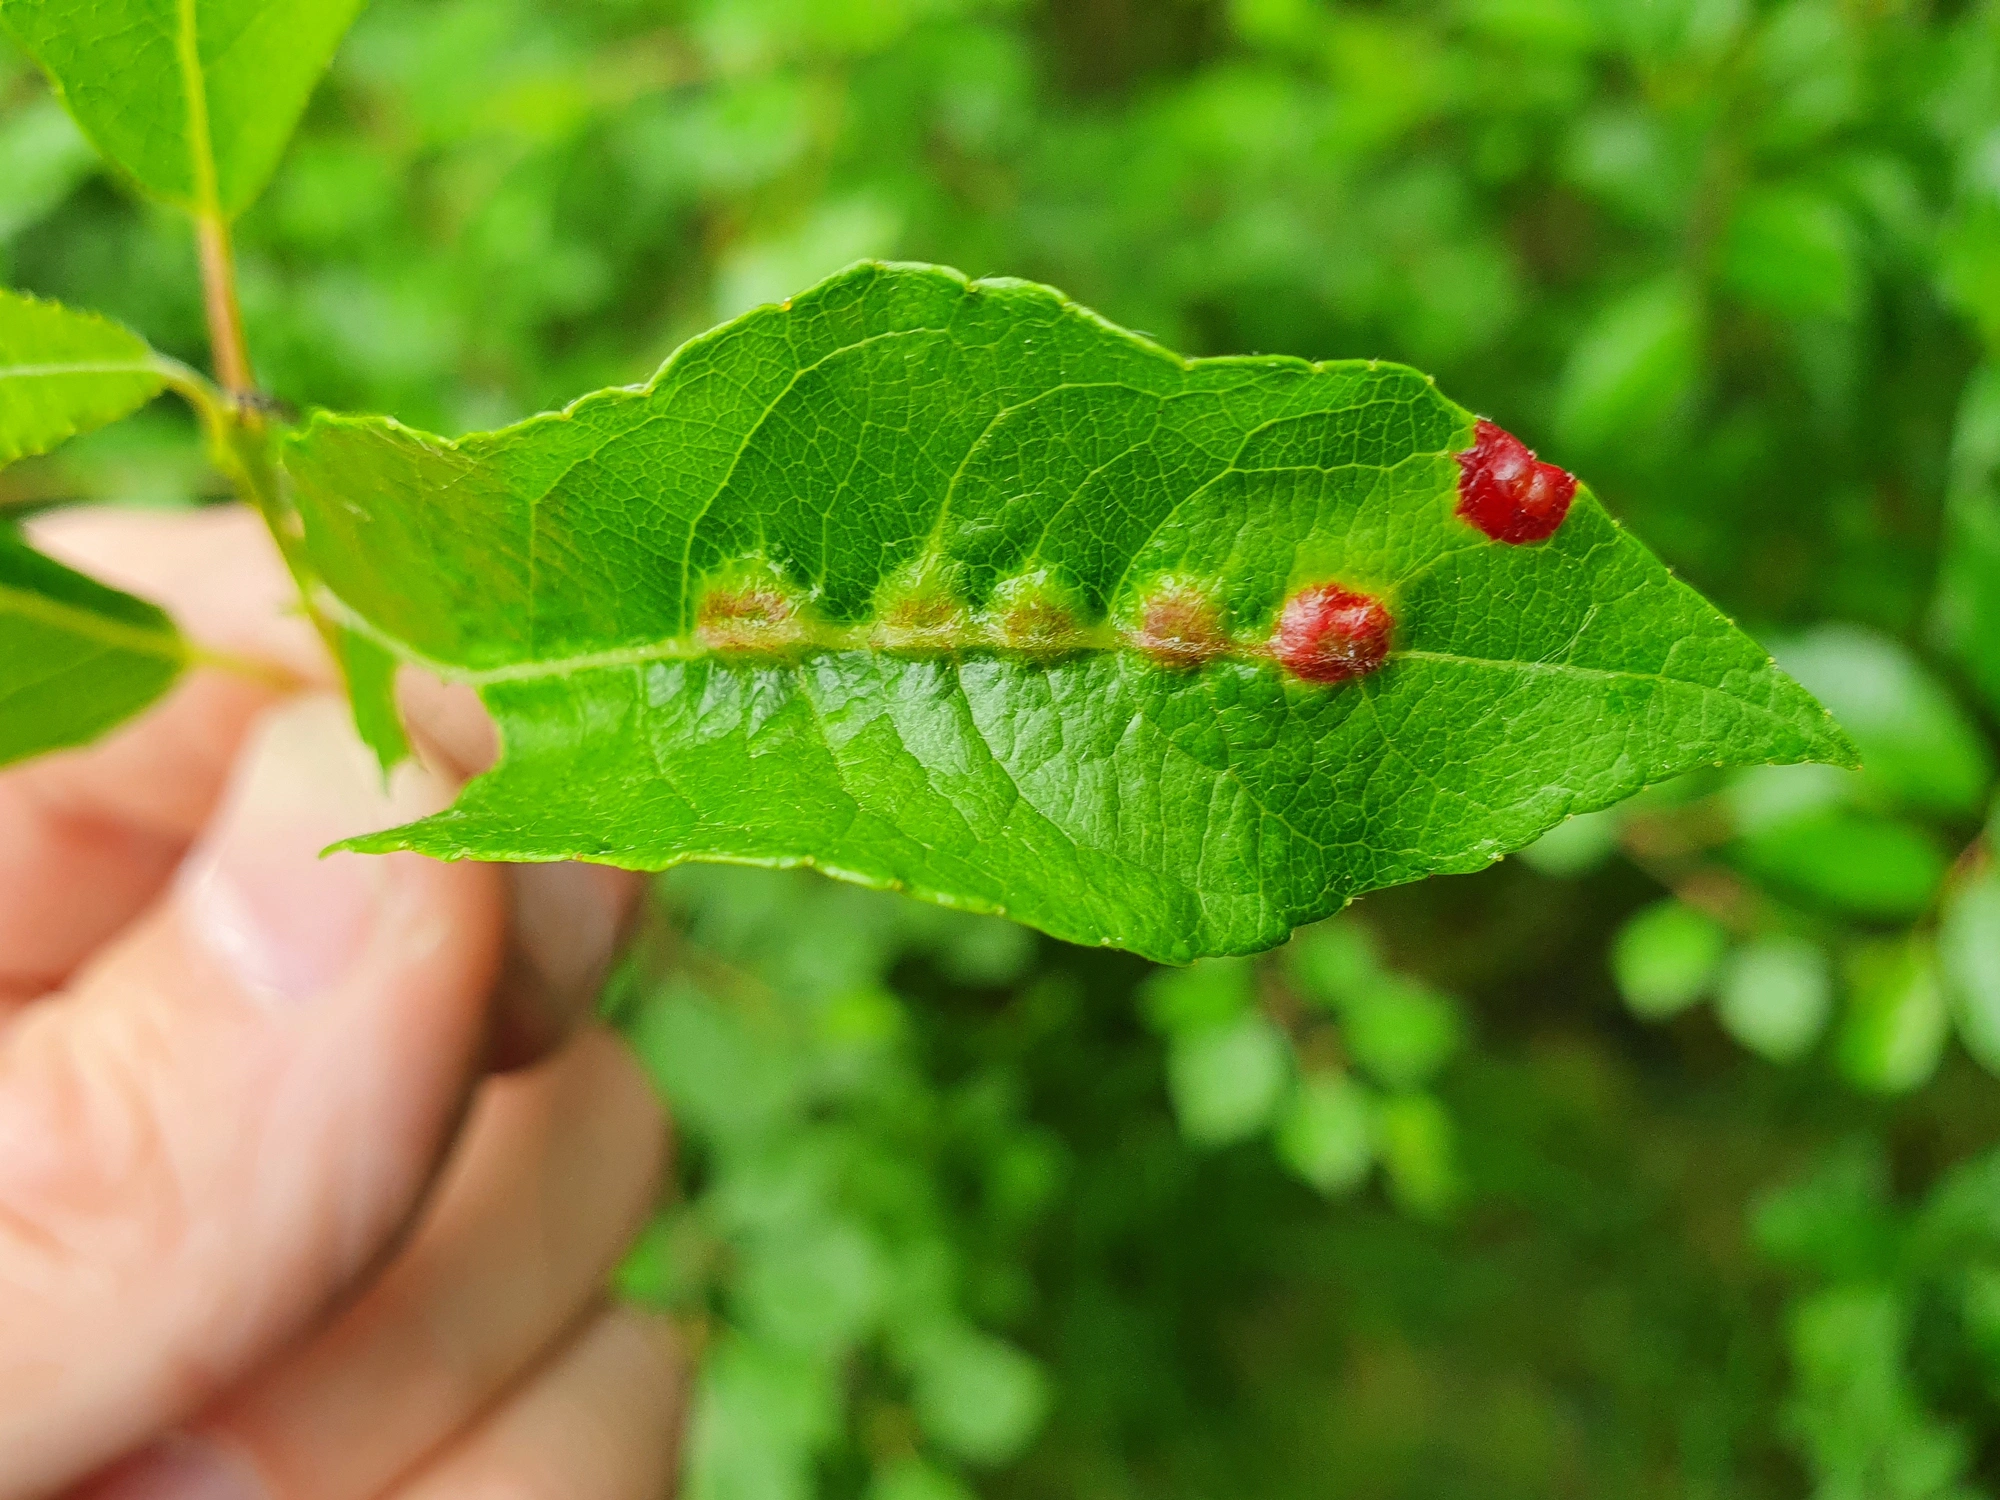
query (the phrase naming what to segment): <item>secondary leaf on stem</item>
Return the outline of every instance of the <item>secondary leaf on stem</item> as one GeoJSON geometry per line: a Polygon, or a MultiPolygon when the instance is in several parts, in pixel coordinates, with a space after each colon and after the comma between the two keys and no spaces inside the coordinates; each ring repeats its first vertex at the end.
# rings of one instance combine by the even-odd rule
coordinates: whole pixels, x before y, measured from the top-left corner
{"type": "Polygon", "coordinates": [[[319,417],[288,445],[286,464],[326,607],[397,653],[477,686],[503,730],[505,757],[445,814],[356,845],[513,860],[586,858],[651,869],[694,859],[805,865],[1168,960],[1259,949],[1373,887],[1486,865],[1563,819],[1699,765],[1853,758],[1846,739],[1813,699],[1562,474],[1522,450],[1505,466],[1479,459],[1473,417],[1400,365],[1263,358],[1187,361],[1027,282],[967,280],[941,268],[865,264],[691,342],[645,388],[607,391],[505,430],[449,442],[376,418],[319,417]],[[1560,488],[1552,537],[1501,514],[1560,488]]]}
{"type": "Polygon", "coordinates": [[[69,438],[125,416],[160,393],[174,369],[134,333],[106,319],[0,289],[0,464],[49,450],[69,438]]]}
{"type": "Polygon", "coordinates": [[[79,123],[100,150],[148,191],[197,215],[233,217],[249,205],[268,181],[320,74],[358,11],[362,0],[91,0],[0,0],[0,23],[43,68],[79,123]]]}
{"type": "Polygon", "coordinates": [[[0,766],[46,751],[86,743],[151,704],[170,687],[190,659],[187,645],[164,613],[154,605],[98,583],[32,549],[10,528],[0,525],[0,766]]]}

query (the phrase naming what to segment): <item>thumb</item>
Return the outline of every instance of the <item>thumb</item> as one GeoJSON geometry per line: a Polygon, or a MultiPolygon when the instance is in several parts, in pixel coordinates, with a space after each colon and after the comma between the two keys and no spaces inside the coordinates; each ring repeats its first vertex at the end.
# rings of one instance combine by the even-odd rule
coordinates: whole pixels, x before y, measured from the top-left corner
{"type": "Polygon", "coordinates": [[[0,1497],[43,1495],[187,1415],[310,1323],[383,1249],[414,1207],[451,1130],[473,1074],[499,948],[502,902],[494,870],[410,857],[318,856],[334,839],[434,810],[448,790],[412,767],[389,794],[333,699],[303,699],[272,712],[253,734],[221,809],[173,889],[58,996],[31,1007],[0,1035],[0,1497]]]}

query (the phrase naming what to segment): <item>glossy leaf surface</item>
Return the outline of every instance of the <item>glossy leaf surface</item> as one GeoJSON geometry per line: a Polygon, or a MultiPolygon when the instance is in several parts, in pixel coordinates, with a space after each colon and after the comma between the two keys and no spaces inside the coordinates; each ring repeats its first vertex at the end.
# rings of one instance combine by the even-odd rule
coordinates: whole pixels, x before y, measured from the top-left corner
{"type": "Polygon", "coordinates": [[[163,612],[151,604],[98,583],[32,549],[10,528],[0,525],[0,766],[47,751],[86,743],[151,704],[171,685],[188,661],[185,643],[163,612]]]}
{"type": "Polygon", "coordinates": [[[317,80],[358,10],[359,0],[0,0],[0,22],[43,67],[78,122],[101,151],[148,191],[193,212],[234,216],[250,203],[268,181],[317,80]]]}
{"type": "Polygon", "coordinates": [[[863,265],[686,345],[644,389],[619,388],[499,432],[448,442],[378,419],[318,418],[287,450],[308,553],[338,613],[402,655],[476,684],[501,725],[505,756],[445,814],[357,846],[500,859],[588,858],[651,869],[695,859],[803,865],[1172,960],[1265,947],[1361,890],[1489,863],[1558,821],[1700,764],[1850,758],[1824,710],[1581,491],[1557,534],[1531,546],[1493,542],[1457,514],[1460,452],[1471,446],[1475,418],[1400,365],[1263,358],[1186,361],[1025,282],[970,282],[937,268],[863,265]],[[1395,622],[1387,656],[1349,682],[1304,681],[1273,659],[1274,631],[1288,597],[1333,583],[1381,602],[1395,622]]]}
{"type": "Polygon", "coordinates": [[[166,380],[163,364],[137,335],[106,319],[0,289],[0,464],[50,449],[73,436],[121,417],[158,395],[166,380]]]}

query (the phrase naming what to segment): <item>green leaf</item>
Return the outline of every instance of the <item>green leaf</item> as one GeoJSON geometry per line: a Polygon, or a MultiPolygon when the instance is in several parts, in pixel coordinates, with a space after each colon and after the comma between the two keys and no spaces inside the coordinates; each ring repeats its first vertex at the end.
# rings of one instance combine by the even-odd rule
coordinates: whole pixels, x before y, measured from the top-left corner
{"type": "Polygon", "coordinates": [[[1736,847],[1736,859],[1748,872],[1792,895],[1856,916],[1886,920],[1913,920],[1927,908],[1948,866],[1948,857],[1931,830],[1889,818],[1837,809],[1801,817],[1751,834],[1736,847]]]}
{"type": "Polygon", "coordinates": [[[1455,1000],[1405,976],[1386,974],[1354,995],[1341,1009],[1341,1035],[1356,1062],[1375,1079],[1390,1089],[1408,1089],[1428,1081],[1457,1051],[1463,1040],[1463,1026],[1455,1000]]]}
{"type": "Polygon", "coordinates": [[[101,151],[148,191],[195,214],[234,217],[253,201],[269,179],[317,81],[363,0],[23,0],[0,0],[0,24],[41,65],[77,121],[101,151]]]}
{"type": "Polygon", "coordinates": [[[409,755],[409,744],[395,696],[396,657],[371,638],[349,629],[338,632],[340,662],[359,737],[376,755],[386,774],[409,755]]]}
{"type": "Polygon", "coordinates": [[[1407,1094],[1384,1099],[1377,1111],[1375,1129],[1381,1160],[1387,1174],[1392,1197],[1407,1211],[1422,1217],[1440,1217],[1451,1209],[1459,1197],[1460,1185],[1453,1124],[1442,1103],[1427,1094],[1407,1094]]]}
{"type": "Polygon", "coordinates": [[[1384,972],[1374,935],[1366,925],[1347,917],[1319,924],[1297,935],[1284,952],[1287,970],[1309,1000],[1336,1010],[1377,981],[1384,972]]]}
{"type": "Polygon", "coordinates": [[[1290,1077],[1291,1049],[1285,1034],[1261,1012],[1251,1011],[1228,1023],[1198,1027],[1175,1035],[1169,1043],[1168,1079],[1175,1110],[1185,1137],[1196,1145],[1211,1147],[1233,1144],[1255,1135],[1269,1125],[1290,1077]]]}
{"type": "Polygon", "coordinates": [[[786,1225],[782,1233],[759,1237],[742,1251],[734,1299],[742,1324],[771,1343],[823,1357],[843,1357],[875,1321],[888,1288],[881,1249],[867,1233],[851,1223],[832,1220],[786,1225]]]}
{"type": "Polygon", "coordinates": [[[1727,933],[1713,918],[1677,900],[1668,898],[1644,909],[1628,921],[1615,938],[1611,956],[1613,976],[1631,1011],[1646,1020],[1663,1020],[1693,1005],[1711,986],[1728,945],[1727,933]]]}
{"type": "Polygon", "coordinates": [[[840,1428],[840,1397],[827,1367],[806,1357],[772,1349],[734,1333],[728,1333],[704,1355],[689,1434],[688,1483],[690,1500],[728,1500],[751,1496],[776,1500],[813,1500],[815,1450],[840,1428]]]}
{"type": "Polygon", "coordinates": [[[1721,269],[1725,285],[1752,306],[1782,318],[1853,317],[1859,306],[1863,282],[1857,239],[1850,219],[1837,203],[1813,190],[1783,186],[1754,189],[1739,201],[1724,238],[1721,269]]]}
{"type": "Polygon", "coordinates": [[[1274,1139],[1279,1156],[1298,1176],[1325,1195],[1334,1196],[1353,1190],[1366,1176],[1374,1156],[1371,1100],[1368,1091],[1346,1074],[1311,1074],[1302,1079],[1291,1103],[1279,1123],[1274,1139]]]}
{"type": "Polygon", "coordinates": [[[2000,1074],[2000,871],[1990,866],[1955,890],[1943,910],[1938,937],[1940,964],[1961,1040],[1969,1054],[1990,1072],[2000,1074]]]}
{"type": "Polygon", "coordinates": [[[1616,851],[1622,834],[1622,818],[1616,810],[1607,809],[1573,817],[1559,824],[1538,840],[1521,851],[1520,857],[1539,874],[1558,879],[1575,878],[1598,868],[1616,851]]]}
{"type": "Polygon", "coordinates": [[[1766,655],[1620,530],[1585,490],[1552,540],[1522,547],[1492,542],[1456,515],[1459,466],[1474,420],[1412,370],[1367,361],[1183,360],[1029,283],[966,280],[940,268],[863,265],[690,343],[645,388],[607,391],[507,430],[448,443],[383,419],[315,418],[286,454],[325,606],[405,656],[478,686],[501,728],[506,754],[448,813],[353,846],[514,860],[586,858],[651,869],[695,859],[804,865],[1172,961],[1266,948],[1365,889],[1488,864],[1561,820],[1698,765],[1848,758],[1839,729],[1766,655]],[[1376,674],[1329,688],[1283,672],[1264,645],[1290,592],[1331,581],[1374,594],[1396,617],[1392,652],[1376,674]],[[1219,652],[1196,670],[1132,647],[1149,599],[1219,652]]]}
{"type": "Polygon", "coordinates": [[[0,162],[8,163],[8,170],[0,182],[0,244],[40,221],[98,166],[96,154],[55,100],[39,98],[0,116],[0,162]]]}
{"type": "Polygon", "coordinates": [[[867,1493],[867,1500],[978,1500],[973,1492],[957,1478],[918,1459],[905,1457],[891,1462],[874,1475],[867,1493]]]}
{"type": "Polygon", "coordinates": [[[1858,949],[1850,964],[1850,998],[1839,1042],[1839,1056],[1844,1073],[1858,1086],[1882,1093],[1908,1092],[1928,1080],[1938,1066],[1949,1027],[1949,1016],[1939,978],[1935,952],[1927,940],[1915,938],[1858,949]]]}
{"type": "Polygon", "coordinates": [[[186,644],[163,612],[146,602],[103,585],[33,550],[10,528],[0,524],[0,766],[46,751],[84,744],[150,705],[172,685],[189,659],[186,644]]]}
{"type": "Polygon", "coordinates": [[[1252,1006],[1255,995],[1255,968],[1246,961],[1224,958],[1197,963],[1187,968],[1157,973],[1148,980],[1141,994],[1147,1015],[1154,1027],[1167,1036],[1231,1022],[1252,1006]]]}
{"type": "Polygon", "coordinates": [[[123,417],[160,393],[173,369],[132,332],[106,319],[0,289],[0,464],[47,451],[74,436],[123,417]]]}
{"type": "Polygon", "coordinates": [[[1968,384],[1953,434],[1952,489],[1947,501],[1935,617],[1938,632],[1993,708],[2000,711],[2000,367],[1986,366],[1968,384]]]}
{"type": "Polygon", "coordinates": [[[915,1410],[923,1432],[945,1451],[973,1463],[998,1464],[1016,1457],[1039,1430],[1047,1414],[1050,1398],[1046,1378],[1037,1363],[1010,1345],[968,1327],[936,1331],[914,1341],[909,1354],[915,1410]]]}
{"type": "Polygon", "coordinates": [[[1796,1061],[1808,1052],[1824,1030],[1832,1005],[1831,963],[1824,949],[1804,939],[1776,934],[1745,945],[1729,957],[1719,983],[1715,1009],[1723,1026],[1741,1044],[1769,1060],[1784,1063],[1796,1061]]]}
{"type": "Polygon", "coordinates": [[[1685,403],[1702,370],[1701,310],[1691,288],[1676,275],[1640,288],[1602,311],[1579,336],[1563,375],[1557,403],[1557,428],[1566,441],[1584,450],[1601,450],[1662,425],[1685,403]]]}
{"type": "Polygon", "coordinates": [[[1893,802],[1928,811],[1971,815],[1981,809],[1994,772],[1992,755],[1976,725],[1948,689],[1903,647],[1884,635],[1853,625],[1829,624],[1780,647],[1777,654],[1784,667],[1828,705],[1860,748],[1864,780],[1893,802]]]}

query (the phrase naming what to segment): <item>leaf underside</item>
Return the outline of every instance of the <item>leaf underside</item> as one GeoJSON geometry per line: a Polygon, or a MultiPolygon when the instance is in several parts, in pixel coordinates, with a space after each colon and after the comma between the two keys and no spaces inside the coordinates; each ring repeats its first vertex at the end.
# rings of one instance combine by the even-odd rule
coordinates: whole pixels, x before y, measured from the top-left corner
{"type": "Polygon", "coordinates": [[[87,136],[144,189],[192,212],[232,217],[253,201],[270,177],[314,86],[355,15],[362,0],[89,0],[0,0],[0,23],[45,70],[87,136]]]}
{"type": "Polygon", "coordinates": [[[1701,764],[1852,759],[1846,739],[1808,694],[1581,492],[1557,535],[1535,546],[1496,544],[1457,517],[1458,452],[1471,446],[1474,418],[1400,365],[1263,358],[1186,361],[1029,283],[967,280],[939,268],[864,264],[688,344],[642,389],[609,390],[511,428],[448,443],[381,419],[317,418],[286,452],[309,555],[338,612],[398,654],[475,684],[501,727],[506,753],[449,811],[352,847],[510,860],[590,859],[651,870],[693,859],[803,865],[1170,961],[1265,948],[1364,890],[1489,863],[1559,821],[1701,764]],[[1396,618],[1392,650],[1381,671],[1336,686],[1299,681],[1263,649],[1289,592],[1329,580],[1376,597],[1396,618]],[[1136,647],[1157,600],[1196,600],[1222,642],[1193,667],[1136,647]]]}
{"type": "Polygon", "coordinates": [[[164,382],[157,359],[141,338],[110,320],[0,289],[0,465],[53,448],[69,438],[122,417],[159,394],[164,382]]]}
{"type": "Polygon", "coordinates": [[[0,766],[51,750],[84,744],[151,704],[171,686],[187,662],[185,643],[158,607],[99,583],[33,550],[10,528],[0,524],[0,766]]]}

